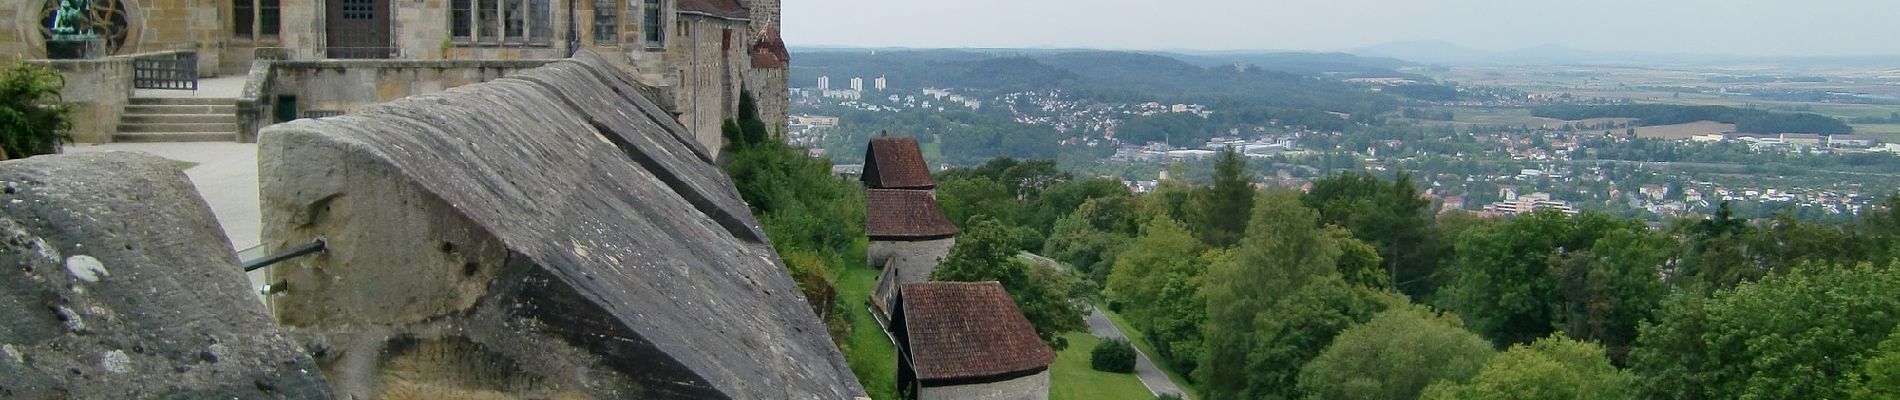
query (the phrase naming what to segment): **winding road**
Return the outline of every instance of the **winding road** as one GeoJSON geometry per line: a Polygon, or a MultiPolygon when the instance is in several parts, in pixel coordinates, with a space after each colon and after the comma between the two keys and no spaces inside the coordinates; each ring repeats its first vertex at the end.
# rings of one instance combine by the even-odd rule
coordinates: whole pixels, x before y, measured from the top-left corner
{"type": "MultiPolygon", "coordinates": [[[[1184,391],[1164,373],[1157,366],[1148,356],[1137,348],[1137,358],[1134,372],[1140,380],[1156,396],[1172,393],[1183,399],[1190,399],[1189,395],[1184,391]]],[[[1091,304],[1085,320],[1092,335],[1103,338],[1129,340],[1127,336],[1102,313],[1091,304]]]]}

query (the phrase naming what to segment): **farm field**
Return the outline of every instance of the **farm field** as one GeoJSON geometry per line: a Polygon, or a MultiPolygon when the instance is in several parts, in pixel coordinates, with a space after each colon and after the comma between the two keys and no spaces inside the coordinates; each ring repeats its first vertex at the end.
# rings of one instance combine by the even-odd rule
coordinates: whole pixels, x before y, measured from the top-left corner
{"type": "Polygon", "coordinates": [[[1732,132],[1736,130],[1736,124],[1727,124],[1710,121],[1699,121],[1691,123],[1669,125],[1645,126],[1635,128],[1638,136],[1646,138],[1658,138],[1672,140],[1686,139],[1698,135],[1732,132]]]}

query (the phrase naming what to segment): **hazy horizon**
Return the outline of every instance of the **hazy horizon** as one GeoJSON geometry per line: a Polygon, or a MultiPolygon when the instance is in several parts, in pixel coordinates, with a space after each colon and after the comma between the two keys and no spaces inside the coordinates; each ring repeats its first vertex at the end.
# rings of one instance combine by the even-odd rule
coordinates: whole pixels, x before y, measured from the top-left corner
{"type": "Polygon", "coordinates": [[[1806,2],[1779,0],[1680,0],[1661,4],[1636,0],[1573,2],[1541,0],[1443,0],[1426,2],[1395,0],[1334,0],[1161,2],[1152,0],[971,0],[960,2],[897,3],[867,0],[784,0],[783,34],[789,45],[811,47],[1006,48],[1083,48],[1117,50],[1198,50],[1345,51],[1392,43],[1437,41],[1487,51],[1508,51],[1552,45],[1591,51],[1756,56],[1845,56],[1900,55],[1900,25],[1889,20],[1900,13],[1900,2],[1865,0],[1806,2]]]}

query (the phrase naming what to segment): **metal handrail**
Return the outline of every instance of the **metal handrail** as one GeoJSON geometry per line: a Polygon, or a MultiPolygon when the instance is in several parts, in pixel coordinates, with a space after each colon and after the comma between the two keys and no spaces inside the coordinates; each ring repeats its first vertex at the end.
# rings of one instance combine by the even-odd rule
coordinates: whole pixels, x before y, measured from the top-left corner
{"type": "Polygon", "coordinates": [[[325,251],[326,247],[325,239],[319,238],[311,242],[295,247],[279,253],[248,261],[243,262],[243,271],[249,272],[264,268],[274,264],[294,258],[325,251]]]}

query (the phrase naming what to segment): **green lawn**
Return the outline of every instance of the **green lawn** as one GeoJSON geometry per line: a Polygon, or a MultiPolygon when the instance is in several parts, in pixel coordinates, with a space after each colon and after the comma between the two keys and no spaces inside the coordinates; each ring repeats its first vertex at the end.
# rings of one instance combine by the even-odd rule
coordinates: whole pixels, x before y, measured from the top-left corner
{"type": "Polygon", "coordinates": [[[1068,340],[1068,347],[1059,353],[1057,359],[1050,368],[1051,381],[1050,400],[1088,400],[1101,399],[1105,400],[1122,399],[1148,400],[1155,398],[1134,374],[1112,373],[1093,370],[1090,366],[1090,352],[1100,343],[1099,339],[1086,332],[1072,332],[1062,336],[1068,340]]]}
{"type": "Polygon", "coordinates": [[[1198,388],[1192,384],[1173,368],[1171,363],[1160,357],[1148,340],[1145,333],[1135,329],[1117,313],[1110,311],[1105,307],[1098,307],[1125,335],[1129,336],[1134,345],[1144,354],[1151,358],[1163,371],[1167,375],[1193,398],[1197,399],[1204,398],[1198,388]]]}
{"type": "Polygon", "coordinates": [[[924,156],[926,160],[933,160],[934,162],[941,163],[943,158],[941,141],[932,141],[920,141],[920,153],[924,156]]]}
{"type": "Polygon", "coordinates": [[[849,319],[853,328],[846,342],[847,347],[844,351],[847,361],[869,396],[875,399],[896,399],[895,386],[895,350],[869,311],[866,303],[874,287],[879,271],[860,265],[852,265],[837,275],[837,282],[840,301],[846,304],[849,319]]]}

